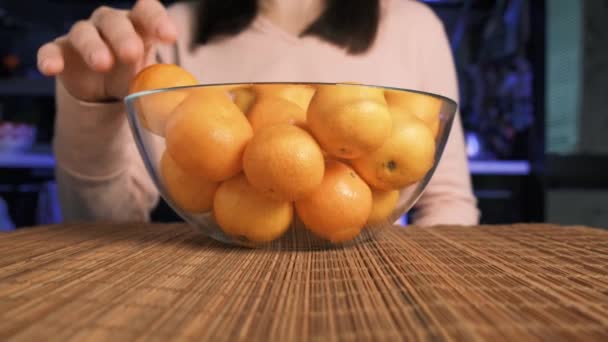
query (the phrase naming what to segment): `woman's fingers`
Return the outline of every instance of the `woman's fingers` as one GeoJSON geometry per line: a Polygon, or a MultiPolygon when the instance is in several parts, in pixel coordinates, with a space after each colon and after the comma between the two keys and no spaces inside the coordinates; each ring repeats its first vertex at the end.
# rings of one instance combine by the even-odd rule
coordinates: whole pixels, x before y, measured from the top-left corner
{"type": "Polygon", "coordinates": [[[91,18],[91,22],[97,29],[106,43],[111,48],[115,55],[121,61],[125,63],[133,63],[139,61],[143,58],[144,51],[144,47],[142,39],[137,33],[133,24],[128,17],[128,12],[104,8],[97,9],[91,18]]]}
{"type": "Polygon", "coordinates": [[[114,58],[110,49],[102,38],[96,27],[89,21],[78,21],[72,28],[68,34],[67,38],[69,42],[80,55],[85,62],[92,70],[100,72],[107,71],[113,66],[114,58]]]}
{"type": "Polygon", "coordinates": [[[57,75],[62,72],[65,64],[64,58],[61,47],[59,41],[56,41],[47,43],[40,47],[37,53],[37,62],[38,68],[43,75],[49,76],[53,76],[57,75]]]}
{"type": "Polygon", "coordinates": [[[166,10],[162,4],[157,0],[139,0],[129,13],[129,17],[136,29],[144,35],[144,39],[156,39],[168,43],[173,43],[177,38],[177,30],[174,24],[168,15],[166,10]]]}
{"type": "Polygon", "coordinates": [[[66,56],[75,57],[74,53],[80,56],[88,68],[95,72],[105,72],[110,70],[118,60],[125,64],[137,63],[145,57],[145,45],[155,41],[161,41],[167,43],[173,43],[177,38],[177,30],[162,4],[157,0],[139,0],[131,11],[118,10],[107,7],[100,7],[93,14],[90,19],[77,22],[66,36],[59,38],[40,47],[37,58],[39,70],[46,76],[55,76],[63,72],[66,65],[66,56]]]}

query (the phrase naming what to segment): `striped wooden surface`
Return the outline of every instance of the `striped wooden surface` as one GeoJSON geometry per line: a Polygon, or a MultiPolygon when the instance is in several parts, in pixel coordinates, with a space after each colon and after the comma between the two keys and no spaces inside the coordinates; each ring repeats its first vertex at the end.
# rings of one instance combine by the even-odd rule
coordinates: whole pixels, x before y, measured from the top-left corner
{"type": "Polygon", "coordinates": [[[184,225],[125,225],[93,224],[34,228],[0,236],[0,341],[96,341],[140,340],[145,341],[194,340],[230,341],[365,340],[485,340],[608,341],[608,231],[581,227],[562,227],[535,225],[481,227],[391,228],[377,238],[352,247],[327,250],[255,250],[227,247],[209,240],[184,225]]]}

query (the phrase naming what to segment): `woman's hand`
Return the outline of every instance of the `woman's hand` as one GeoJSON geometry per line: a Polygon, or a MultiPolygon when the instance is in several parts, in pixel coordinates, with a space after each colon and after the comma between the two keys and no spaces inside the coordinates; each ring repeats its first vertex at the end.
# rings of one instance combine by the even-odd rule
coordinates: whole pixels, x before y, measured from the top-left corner
{"type": "Polygon", "coordinates": [[[160,42],[165,43],[173,43],[177,38],[177,30],[162,4],[157,0],[139,0],[131,10],[120,10],[107,7],[97,8],[89,19],[80,21],[73,25],[68,34],[44,45],[38,50],[38,68],[46,76],[56,76],[70,94],[79,100],[91,102],[98,102],[122,99],[128,93],[129,81],[142,68],[154,62],[156,44],[160,42]]]}

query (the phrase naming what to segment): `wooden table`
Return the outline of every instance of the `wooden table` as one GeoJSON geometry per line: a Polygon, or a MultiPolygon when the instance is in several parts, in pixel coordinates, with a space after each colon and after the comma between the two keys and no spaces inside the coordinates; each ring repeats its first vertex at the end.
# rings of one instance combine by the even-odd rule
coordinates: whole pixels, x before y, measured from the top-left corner
{"type": "Polygon", "coordinates": [[[378,238],[355,247],[310,251],[278,250],[255,250],[227,247],[202,236],[185,225],[130,225],[95,224],[32,228],[0,236],[0,340],[47,341],[140,340],[144,341],[195,340],[230,341],[239,339],[268,341],[373,339],[378,340],[545,340],[608,341],[608,231],[588,228],[533,225],[479,227],[391,228],[378,238]]]}

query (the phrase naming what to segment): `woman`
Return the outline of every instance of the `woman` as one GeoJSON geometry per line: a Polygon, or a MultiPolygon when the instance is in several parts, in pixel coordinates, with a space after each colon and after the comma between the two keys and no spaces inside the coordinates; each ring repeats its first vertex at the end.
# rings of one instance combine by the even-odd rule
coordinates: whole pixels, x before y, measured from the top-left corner
{"type": "MultiPolygon", "coordinates": [[[[147,220],[159,196],[144,168],[128,130],[122,99],[126,94],[129,80],[141,68],[154,62],[177,63],[191,72],[203,83],[263,81],[316,81],[323,82],[350,81],[423,90],[458,99],[457,84],[450,50],[441,22],[426,5],[412,0],[205,0],[198,4],[180,3],[165,9],[157,0],[139,0],[130,11],[102,7],[96,10],[89,19],[75,24],[67,35],[41,47],[38,54],[39,68],[44,74],[57,77],[57,116],[54,147],[57,160],[57,177],[65,219],[147,220]]],[[[467,168],[461,124],[457,116],[442,160],[430,184],[418,203],[413,220],[418,225],[478,223],[478,214],[467,168]]]]}

